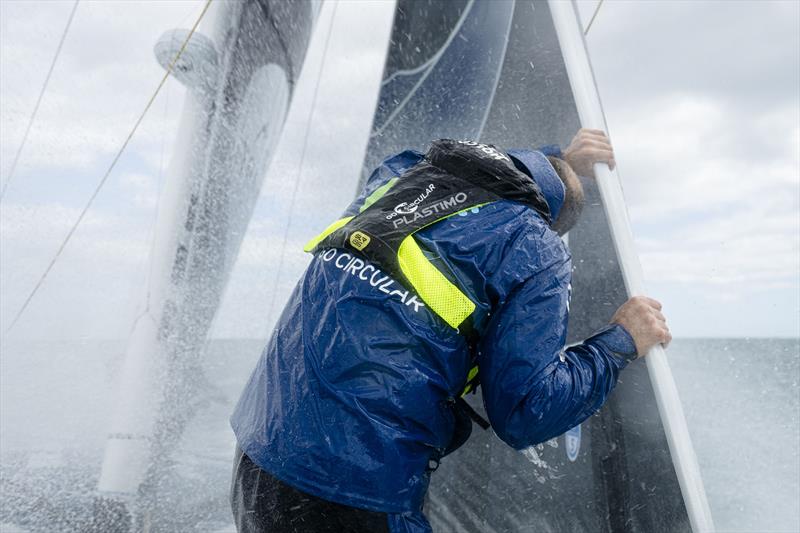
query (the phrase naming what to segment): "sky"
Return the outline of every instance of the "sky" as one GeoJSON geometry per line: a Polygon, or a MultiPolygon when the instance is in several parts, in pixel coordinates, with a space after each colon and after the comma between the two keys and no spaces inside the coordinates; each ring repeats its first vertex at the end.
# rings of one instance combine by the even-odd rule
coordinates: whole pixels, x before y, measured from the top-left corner
{"type": "MultiPolygon", "coordinates": [[[[587,38],[649,293],[662,301],[675,337],[800,337],[800,2],[679,2],[628,2],[605,0],[587,38]]],[[[174,27],[190,27],[202,8],[202,1],[81,2],[12,182],[0,208],[0,329],[4,332],[80,212],[164,73],[151,52],[160,34],[174,27]]],[[[308,258],[301,245],[335,218],[353,195],[375,103],[392,15],[392,2],[342,1],[322,8],[284,128],[211,335],[217,337],[265,337],[308,258]]],[[[168,80],[94,205],[10,337],[29,338],[121,338],[127,335],[143,295],[159,192],[167,178],[185,91],[179,82],[168,80]]],[[[0,182],[4,184],[73,2],[0,1],[0,182]]],[[[588,22],[597,2],[579,2],[582,19],[588,22]]]]}

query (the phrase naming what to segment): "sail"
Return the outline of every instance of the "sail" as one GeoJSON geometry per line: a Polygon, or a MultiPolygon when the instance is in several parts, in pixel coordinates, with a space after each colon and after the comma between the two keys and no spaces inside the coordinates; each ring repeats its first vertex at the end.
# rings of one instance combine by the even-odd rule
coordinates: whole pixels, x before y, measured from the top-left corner
{"type": "MultiPolygon", "coordinates": [[[[207,333],[214,318],[283,123],[320,4],[313,1],[253,0],[215,3],[216,15],[191,39],[175,76],[188,87],[178,146],[168,173],[143,309],[128,344],[98,487],[103,498],[90,525],[85,516],[92,512],[84,497],[92,492],[97,464],[86,461],[77,473],[54,472],[43,457],[40,475],[26,466],[14,479],[31,478],[0,518],[41,530],[54,527],[67,531],[146,529],[152,531],[214,531],[229,519],[225,492],[229,466],[191,456],[175,458],[180,439],[225,451],[230,433],[211,429],[233,408],[220,400],[212,415],[196,392],[208,386],[200,370],[207,333]],[[50,507],[38,508],[44,484],[50,507]],[[186,478],[167,479],[182,468],[186,478]]],[[[554,142],[566,145],[580,122],[547,2],[523,0],[399,0],[364,168],[367,172],[384,157],[407,147],[422,149],[432,138],[447,137],[478,139],[505,147],[530,147],[554,142]]],[[[476,429],[469,443],[442,463],[434,477],[425,511],[437,531],[687,531],[689,523],[646,368],[639,362],[626,369],[623,381],[603,411],[549,444],[519,454],[487,432],[476,429]]],[[[587,181],[587,205],[582,223],[569,234],[575,268],[570,339],[576,342],[604,324],[626,294],[608,223],[596,187],[587,181]]],[[[215,364],[214,379],[236,395],[250,363],[241,361],[242,344],[220,341],[208,351],[215,364]]],[[[155,47],[162,65],[170,61],[187,32],[171,32],[155,47]]],[[[480,393],[467,399],[480,411],[480,393]]]]}
{"type": "MultiPolygon", "coordinates": [[[[442,137],[473,139],[507,148],[532,147],[555,143],[565,147],[581,125],[548,2],[512,1],[419,2],[399,0],[382,86],[365,163],[365,172],[383,158],[405,147],[422,148],[431,140],[442,137]],[[478,39],[470,30],[482,24],[483,31],[478,39]]],[[[433,479],[425,511],[436,531],[621,531],[673,532],[690,530],[690,523],[645,364],[637,363],[626,369],[619,385],[601,411],[565,435],[523,453],[516,452],[489,432],[476,429],[468,443],[443,461],[433,479]]],[[[568,235],[575,268],[568,341],[577,343],[605,325],[627,295],[604,207],[595,182],[585,179],[586,205],[581,222],[568,235]]],[[[483,411],[480,393],[467,399],[476,410],[483,411]]]]}
{"type": "MultiPolygon", "coordinates": [[[[263,0],[220,4],[209,29],[210,37],[194,33],[175,67],[176,77],[188,87],[175,155],[161,202],[145,302],[128,342],[99,482],[95,521],[99,530],[142,528],[142,520],[158,524],[160,530],[176,530],[172,499],[165,497],[164,475],[168,475],[172,451],[198,407],[198,392],[205,383],[201,366],[204,344],[254,208],[266,170],[280,135],[293,89],[302,65],[320,3],[311,1],[287,2],[263,0]]],[[[165,67],[172,62],[189,33],[178,30],[166,34],[156,46],[156,55],[165,67]]]]}

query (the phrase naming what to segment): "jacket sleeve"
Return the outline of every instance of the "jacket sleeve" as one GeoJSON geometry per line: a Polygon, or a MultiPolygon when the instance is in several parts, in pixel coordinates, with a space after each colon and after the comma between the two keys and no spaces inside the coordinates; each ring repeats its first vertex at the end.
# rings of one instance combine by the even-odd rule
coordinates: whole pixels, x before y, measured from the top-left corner
{"type": "Polygon", "coordinates": [[[491,319],[481,341],[479,363],[485,406],[494,430],[501,439],[514,448],[521,449],[553,438],[582,422],[601,407],[616,384],[619,373],[635,355],[635,345],[630,335],[619,325],[610,326],[578,345],[564,349],[566,334],[571,263],[567,260],[538,272],[514,288],[491,319]]]}

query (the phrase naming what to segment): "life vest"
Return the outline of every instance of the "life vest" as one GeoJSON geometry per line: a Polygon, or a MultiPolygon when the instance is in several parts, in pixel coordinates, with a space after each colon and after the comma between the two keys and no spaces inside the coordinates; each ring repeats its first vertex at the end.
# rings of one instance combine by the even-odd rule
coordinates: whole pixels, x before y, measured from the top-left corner
{"type": "Polygon", "coordinates": [[[528,175],[517,169],[510,158],[494,146],[467,141],[445,140],[434,141],[423,159],[401,176],[392,179],[366,198],[358,214],[337,220],[307,244],[303,249],[311,253],[330,248],[346,249],[363,257],[388,273],[408,290],[414,292],[435,315],[467,338],[471,353],[471,366],[461,397],[475,389],[479,381],[476,347],[479,336],[474,327],[476,305],[459,285],[455,275],[443,266],[439,267],[428,259],[414,237],[415,232],[461,212],[504,199],[522,203],[532,208],[550,224],[550,210],[539,187],[528,175]]]}

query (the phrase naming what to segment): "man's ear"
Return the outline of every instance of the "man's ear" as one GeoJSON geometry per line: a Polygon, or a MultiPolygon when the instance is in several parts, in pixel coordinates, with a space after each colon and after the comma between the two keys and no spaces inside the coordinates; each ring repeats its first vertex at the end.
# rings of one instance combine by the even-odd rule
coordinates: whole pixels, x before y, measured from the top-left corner
{"type": "Polygon", "coordinates": [[[582,212],[584,203],[584,193],[582,185],[578,177],[569,165],[563,160],[548,155],[548,159],[565,186],[565,196],[563,205],[556,220],[552,222],[551,228],[560,235],[567,233],[577,222],[582,212]]]}

